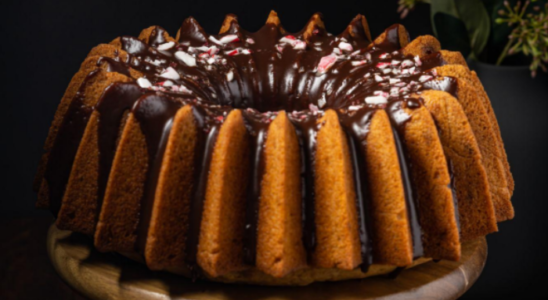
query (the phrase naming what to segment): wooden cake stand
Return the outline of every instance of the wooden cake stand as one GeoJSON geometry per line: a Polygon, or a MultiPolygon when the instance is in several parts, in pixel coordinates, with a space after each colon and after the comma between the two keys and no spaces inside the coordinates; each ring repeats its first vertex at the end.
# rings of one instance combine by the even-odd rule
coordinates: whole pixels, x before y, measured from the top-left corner
{"type": "Polygon", "coordinates": [[[302,287],[270,287],[226,284],[201,281],[193,282],[183,277],[163,272],[152,272],[143,265],[116,254],[108,254],[100,253],[93,248],[91,239],[83,235],[60,230],[53,224],[49,230],[47,242],[48,253],[55,269],[67,283],[82,294],[92,299],[169,299],[232,300],[257,299],[272,300],[276,299],[285,300],[354,300],[377,299],[389,300],[398,299],[456,299],[467,291],[478,278],[485,264],[487,253],[485,237],[465,244],[464,243],[461,262],[429,262],[404,271],[395,280],[385,276],[350,281],[317,283],[302,287]]]}

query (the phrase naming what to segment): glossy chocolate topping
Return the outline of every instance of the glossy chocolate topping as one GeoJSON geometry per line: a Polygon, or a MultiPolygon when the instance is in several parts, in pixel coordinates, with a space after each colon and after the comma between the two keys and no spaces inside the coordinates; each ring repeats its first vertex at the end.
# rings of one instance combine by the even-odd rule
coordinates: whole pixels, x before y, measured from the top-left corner
{"type": "Polygon", "coordinates": [[[153,29],[147,43],[136,38],[125,36],[121,38],[122,49],[129,54],[127,61],[103,58],[100,63],[108,63],[108,71],[131,76],[130,68],[144,74],[132,84],[114,84],[107,89],[98,104],[91,108],[82,105],[84,90],[80,91],[69,108],[54,145],[46,173],[53,212],[58,211],[73,160],[89,116],[94,109],[99,112],[100,160],[100,199],[104,192],[116,145],[116,138],[124,112],[129,110],[139,123],[147,144],[149,164],[139,223],[136,232],[138,237],[137,250],[143,252],[162,159],[174,116],[181,107],[191,104],[198,133],[195,157],[193,196],[191,200],[186,252],[186,262],[195,270],[200,227],[210,162],[219,130],[231,109],[242,109],[250,140],[250,179],[246,201],[244,244],[244,261],[251,265],[255,264],[258,215],[262,177],[264,173],[264,147],[268,134],[268,128],[278,111],[286,110],[299,138],[301,157],[303,244],[310,254],[316,246],[314,211],[314,185],[316,137],[321,127],[320,119],[328,109],[336,110],[349,142],[356,189],[363,271],[373,262],[371,232],[370,199],[367,175],[365,171],[365,146],[370,120],[376,110],[386,109],[392,121],[404,185],[415,258],[423,255],[421,232],[405,150],[400,141],[400,135],[409,117],[402,108],[414,109],[422,106],[421,102],[410,97],[426,89],[435,89],[456,93],[455,79],[437,76],[434,68],[444,64],[439,53],[430,51],[423,59],[404,54],[400,46],[399,25],[387,28],[383,42],[373,43],[361,18],[354,19],[345,32],[337,36],[327,33],[316,15],[302,31],[290,35],[277,24],[268,23],[256,32],[248,32],[240,28],[234,16],[220,35],[208,35],[192,17],[184,21],[176,42],[167,42],[165,31],[159,27],[153,29]]]}

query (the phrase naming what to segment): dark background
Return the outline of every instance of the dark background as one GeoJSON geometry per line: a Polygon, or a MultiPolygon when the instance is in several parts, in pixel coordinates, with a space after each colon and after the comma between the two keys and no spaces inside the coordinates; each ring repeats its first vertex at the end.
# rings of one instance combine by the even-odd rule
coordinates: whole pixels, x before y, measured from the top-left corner
{"type": "MultiPolygon", "coordinates": [[[[284,27],[290,31],[298,31],[314,12],[322,12],[327,29],[334,33],[341,32],[352,18],[359,12],[367,17],[374,37],[389,25],[400,22],[408,28],[412,37],[431,33],[428,4],[420,6],[402,21],[396,12],[398,0],[382,1],[333,1],[323,4],[318,1],[181,1],[128,1],[124,3],[111,1],[62,1],[47,3],[43,1],[0,3],[0,92],[1,156],[0,241],[0,257],[10,250],[5,237],[21,229],[9,222],[23,218],[44,218],[48,212],[34,210],[35,195],[30,188],[51,120],[68,83],[91,48],[100,43],[108,42],[120,35],[138,35],[140,30],[151,25],[161,25],[174,36],[185,17],[194,16],[208,32],[217,32],[226,13],[235,13],[243,27],[251,31],[257,30],[264,22],[271,8],[277,11],[284,27]]],[[[544,94],[544,101],[529,105],[532,97],[525,95],[509,99],[503,95],[491,99],[498,117],[516,184],[513,202],[517,213],[514,220],[500,224],[499,233],[488,236],[489,254],[486,268],[478,281],[462,299],[537,299],[548,295],[545,286],[548,281],[548,207],[545,189],[548,185],[547,162],[548,145],[546,135],[547,124],[548,94],[544,94]]],[[[12,288],[5,283],[11,274],[9,269],[1,268],[6,259],[0,258],[0,291],[12,288]]],[[[33,289],[52,291],[39,282],[33,282],[33,289]]],[[[26,286],[26,282],[15,282],[11,277],[11,282],[17,286],[26,286]]],[[[33,243],[34,247],[42,247],[45,254],[45,243],[33,243]]],[[[32,247],[29,242],[20,241],[24,247],[32,247]]],[[[46,298],[57,298],[50,294],[41,294],[46,298]]],[[[545,76],[535,80],[543,80],[548,85],[545,76]]],[[[20,280],[25,280],[25,276],[19,276],[20,280]]]]}

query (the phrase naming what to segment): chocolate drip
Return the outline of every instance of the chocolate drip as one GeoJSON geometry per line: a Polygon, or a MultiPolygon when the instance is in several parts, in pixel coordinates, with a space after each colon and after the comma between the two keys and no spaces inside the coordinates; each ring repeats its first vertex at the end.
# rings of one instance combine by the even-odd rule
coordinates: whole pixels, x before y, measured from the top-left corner
{"type": "Polygon", "coordinates": [[[459,234],[460,236],[461,230],[459,213],[458,202],[458,198],[456,192],[455,186],[454,167],[452,162],[450,158],[446,156],[450,178],[450,184],[447,186],[451,189],[453,201],[455,219],[459,234]]]}
{"type": "Polygon", "coordinates": [[[259,209],[261,194],[261,185],[265,170],[265,159],[264,150],[269,126],[276,114],[272,114],[272,118],[248,110],[243,113],[250,140],[250,167],[251,173],[249,178],[250,182],[246,198],[246,204],[245,223],[243,239],[243,248],[244,262],[250,265],[255,265],[258,228],[259,209]]]}
{"type": "Polygon", "coordinates": [[[146,141],[148,156],[148,166],[143,197],[141,201],[140,213],[140,217],[137,229],[137,248],[139,252],[144,253],[155,195],[161,167],[166,146],[171,130],[173,119],[177,112],[182,106],[182,102],[164,96],[154,95],[145,95],[136,104],[133,110],[133,114],[137,120],[139,124],[146,141]]]}
{"type": "MultiPolygon", "coordinates": [[[[405,148],[401,141],[405,124],[409,121],[409,117],[404,118],[405,113],[402,108],[403,101],[396,101],[386,108],[392,122],[393,134],[397,151],[401,172],[405,195],[406,204],[413,245],[413,257],[416,259],[424,255],[424,251],[422,241],[422,230],[419,222],[418,205],[414,189],[411,183],[409,172],[411,167],[409,164],[405,148]]],[[[413,99],[409,99],[405,102],[408,108],[420,107],[421,103],[413,99]]]]}
{"type": "Polygon", "coordinates": [[[101,209],[111,167],[114,159],[116,147],[116,142],[120,130],[121,122],[126,112],[130,110],[136,101],[143,95],[144,91],[136,83],[115,83],[107,88],[94,109],[98,112],[98,134],[99,166],[98,189],[97,218],[101,209]]]}
{"type": "Polygon", "coordinates": [[[56,139],[49,155],[49,161],[44,175],[48,185],[50,206],[51,211],[56,217],[61,207],[61,204],[66,185],[70,175],[72,165],[87,123],[92,112],[92,108],[84,104],[84,95],[86,84],[92,78],[96,76],[99,71],[98,69],[88,74],[68,109],[57,134],[56,139]]]}
{"type": "MultiPolygon", "coordinates": [[[[198,129],[197,140],[194,156],[194,181],[191,201],[190,205],[189,224],[185,249],[186,249],[185,261],[195,278],[199,273],[199,268],[197,262],[197,257],[202,217],[208,180],[210,165],[214,147],[218,136],[221,124],[212,120],[204,109],[198,106],[193,106],[193,114],[195,123],[198,129]]],[[[229,112],[225,110],[225,115],[229,112]]]]}
{"type": "Polygon", "coordinates": [[[316,246],[315,202],[315,185],[314,181],[315,175],[315,166],[316,140],[317,134],[321,126],[318,121],[321,116],[316,114],[303,114],[299,115],[290,115],[290,120],[296,128],[297,135],[299,139],[299,144],[301,152],[301,169],[302,195],[302,208],[303,236],[302,238],[304,246],[308,253],[309,257],[316,246]]]}
{"type": "Polygon", "coordinates": [[[349,144],[353,169],[356,197],[356,202],[359,219],[359,232],[361,247],[361,252],[362,262],[360,266],[362,272],[367,272],[368,268],[373,262],[372,248],[373,244],[371,239],[372,235],[371,230],[372,226],[371,222],[372,218],[371,213],[371,197],[368,177],[366,163],[367,136],[369,132],[371,121],[376,109],[365,107],[357,111],[342,113],[339,112],[339,118],[346,133],[349,144]]]}

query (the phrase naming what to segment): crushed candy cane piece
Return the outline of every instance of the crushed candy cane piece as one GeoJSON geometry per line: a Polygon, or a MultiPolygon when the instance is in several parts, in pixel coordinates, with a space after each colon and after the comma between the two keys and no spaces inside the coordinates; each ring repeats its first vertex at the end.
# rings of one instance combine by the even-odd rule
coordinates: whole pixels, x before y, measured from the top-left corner
{"type": "Polygon", "coordinates": [[[405,60],[401,63],[401,67],[404,68],[410,67],[414,65],[413,61],[412,61],[408,59],[405,60]]]}
{"type": "Polygon", "coordinates": [[[303,41],[297,41],[293,47],[294,49],[298,50],[302,50],[306,49],[306,43],[303,41]]]}
{"type": "Polygon", "coordinates": [[[152,86],[151,82],[147,79],[143,77],[139,78],[137,80],[138,85],[142,88],[147,88],[152,87],[152,86]]]}
{"type": "Polygon", "coordinates": [[[165,81],[160,83],[161,86],[168,87],[172,86],[175,84],[172,81],[168,80],[165,81]]]}
{"type": "Polygon", "coordinates": [[[180,77],[176,70],[174,68],[170,67],[169,67],[163,71],[159,76],[165,78],[169,79],[176,80],[180,79],[180,77]]]}
{"type": "Polygon", "coordinates": [[[375,91],[372,93],[376,96],[381,96],[387,98],[389,94],[387,93],[389,92],[381,91],[375,91]]]}
{"type": "Polygon", "coordinates": [[[370,96],[365,98],[365,102],[369,104],[383,104],[387,103],[387,98],[386,98],[382,96],[370,96]]]}
{"type": "Polygon", "coordinates": [[[419,79],[420,82],[424,82],[429,80],[433,78],[433,76],[429,75],[421,75],[419,79]]]}
{"type": "Polygon", "coordinates": [[[377,63],[376,67],[382,69],[389,67],[391,64],[387,62],[380,62],[378,63],[377,63]]]}
{"type": "Polygon", "coordinates": [[[209,36],[209,40],[216,44],[221,45],[223,44],[217,39],[213,36],[209,36]]]}
{"type": "Polygon", "coordinates": [[[157,49],[160,50],[168,50],[174,47],[175,43],[171,41],[166,43],[165,43],[158,46],[157,49]]]}
{"type": "Polygon", "coordinates": [[[353,51],[353,48],[351,44],[344,41],[340,43],[339,43],[338,47],[344,51],[349,52],[353,51]]]}
{"type": "Polygon", "coordinates": [[[417,55],[414,57],[415,63],[417,66],[421,66],[422,64],[422,63],[419,56],[417,55]]]}
{"type": "Polygon", "coordinates": [[[238,42],[239,40],[238,36],[234,34],[231,34],[221,37],[219,41],[223,44],[227,44],[233,42],[238,42]]]}
{"type": "Polygon", "coordinates": [[[332,54],[322,57],[317,68],[318,73],[322,74],[326,72],[333,66],[337,59],[336,55],[332,54]]]}
{"type": "Polygon", "coordinates": [[[313,112],[318,112],[319,110],[317,106],[311,103],[309,105],[309,110],[313,112]]]}
{"type": "Polygon", "coordinates": [[[226,53],[226,55],[231,56],[237,55],[238,53],[238,49],[236,49],[232,50],[224,53],[226,53]]]}
{"type": "Polygon", "coordinates": [[[231,70],[229,70],[226,74],[227,81],[232,81],[234,76],[233,71],[231,70]]]}
{"type": "Polygon", "coordinates": [[[175,54],[176,57],[182,61],[187,65],[191,67],[195,67],[196,65],[196,60],[194,57],[187,53],[182,51],[177,51],[175,54]]]}

